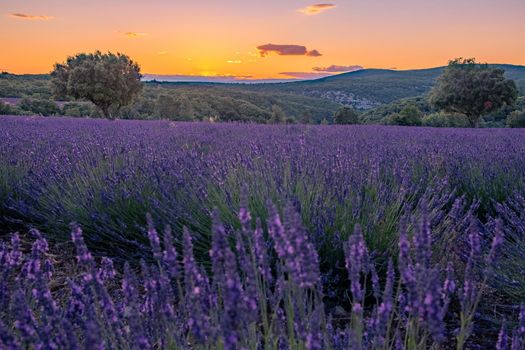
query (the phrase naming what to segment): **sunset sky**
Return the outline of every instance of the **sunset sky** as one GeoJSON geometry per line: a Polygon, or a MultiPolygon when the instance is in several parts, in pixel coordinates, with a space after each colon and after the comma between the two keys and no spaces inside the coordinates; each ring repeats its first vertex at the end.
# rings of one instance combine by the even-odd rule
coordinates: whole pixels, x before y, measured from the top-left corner
{"type": "Polygon", "coordinates": [[[456,57],[476,57],[480,62],[525,64],[525,0],[337,0],[320,3],[298,0],[147,0],[0,0],[0,70],[16,73],[48,73],[55,62],[64,60],[68,55],[96,50],[126,53],[141,64],[143,73],[179,75],[228,76],[243,78],[276,78],[311,77],[351,70],[356,67],[409,69],[439,66],[456,57]]]}

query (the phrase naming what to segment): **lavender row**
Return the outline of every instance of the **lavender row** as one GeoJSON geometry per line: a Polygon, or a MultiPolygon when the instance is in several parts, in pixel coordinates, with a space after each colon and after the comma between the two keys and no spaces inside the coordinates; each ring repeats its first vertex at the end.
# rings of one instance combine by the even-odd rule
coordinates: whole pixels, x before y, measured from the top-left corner
{"type": "MultiPolygon", "coordinates": [[[[440,346],[453,339],[461,350],[471,334],[476,310],[503,241],[503,232],[497,228],[489,250],[483,254],[480,235],[472,229],[469,235],[469,255],[465,270],[456,273],[450,263],[444,270],[433,260],[430,224],[425,214],[411,236],[401,225],[396,269],[391,259],[384,276],[379,276],[373,259],[366,246],[361,228],[357,226],[345,245],[345,265],[347,273],[348,310],[335,312],[324,305],[317,254],[295,211],[288,207],[284,224],[275,207],[270,205],[266,233],[258,219],[253,230],[251,215],[245,207],[238,213],[242,228],[234,232],[226,230],[215,211],[213,215],[213,244],[209,253],[211,260],[210,272],[194,258],[192,236],[185,228],[182,239],[182,251],[176,249],[169,226],[160,237],[150,221],[148,236],[155,263],[149,264],[142,260],[138,273],[126,263],[121,274],[116,273],[111,259],[103,258],[97,263],[86,247],[81,229],[77,226],[70,235],[77,251],[78,276],[71,276],[61,298],[56,298],[50,287],[53,277],[53,264],[48,255],[48,243],[38,231],[31,231],[35,239],[30,254],[21,253],[19,235],[13,235],[9,245],[2,245],[0,251],[1,281],[0,346],[7,349],[31,348],[54,349],[138,349],[159,348],[192,349],[421,349],[440,346]],[[460,327],[451,333],[446,326],[446,317],[459,317],[460,327]],[[449,305],[455,299],[459,304],[458,315],[450,315],[449,305]]],[[[518,325],[512,330],[503,323],[496,345],[496,349],[521,349],[525,344],[525,308],[521,307],[518,325]]]]}
{"type": "Polygon", "coordinates": [[[359,223],[367,233],[367,242],[374,250],[386,250],[397,241],[397,228],[401,214],[407,211],[413,212],[422,198],[434,197],[435,208],[451,206],[455,196],[479,203],[476,215],[480,217],[495,213],[494,203],[501,203],[516,191],[523,192],[525,181],[525,133],[521,130],[472,130],[350,126],[346,127],[274,126],[223,124],[88,120],[49,118],[1,117],[0,122],[0,205],[2,223],[16,228],[19,222],[39,228],[56,240],[67,240],[68,223],[75,221],[83,226],[88,246],[96,252],[126,258],[133,254],[140,258],[147,244],[142,233],[148,211],[157,222],[168,222],[178,229],[188,225],[197,235],[208,236],[208,243],[196,248],[201,256],[209,249],[210,216],[212,207],[218,208],[227,225],[239,226],[235,217],[242,188],[250,187],[249,206],[257,216],[266,219],[268,215],[264,202],[271,199],[280,209],[289,200],[298,208],[303,222],[314,237],[314,244],[325,254],[339,234],[344,239],[350,235],[355,224],[359,223]]]}

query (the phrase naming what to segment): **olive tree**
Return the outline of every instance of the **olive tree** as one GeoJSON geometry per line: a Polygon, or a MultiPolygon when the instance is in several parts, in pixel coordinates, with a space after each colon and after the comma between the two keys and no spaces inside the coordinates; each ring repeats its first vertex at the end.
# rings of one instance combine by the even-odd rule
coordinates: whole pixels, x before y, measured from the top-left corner
{"type": "Polygon", "coordinates": [[[464,59],[461,58],[450,61],[448,66],[433,88],[429,95],[429,102],[435,108],[443,110],[450,113],[458,113],[465,114],[471,127],[476,127],[481,117],[487,113],[494,111],[505,105],[513,105],[518,95],[518,91],[514,81],[506,78],[502,69],[491,67],[489,65],[477,63],[474,59],[464,59]]]}
{"type": "Polygon", "coordinates": [[[268,122],[272,124],[282,124],[286,123],[287,117],[285,113],[281,107],[277,105],[272,105],[271,112],[271,116],[268,122]]]}
{"type": "Polygon", "coordinates": [[[68,57],[65,63],[56,63],[51,74],[51,82],[54,93],[60,97],[70,98],[90,101],[101,110],[104,117],[112,119],[118,116],[121,108],[131,104],[136,96],[140,93],[142,88],[140,66],[124,54],[103,53],[97,51],[93,53],[83,53],[68,57]]]}
{"type": "Polygon", "coordinates": [[[346,106],[344,106],[335,112],[333,119],[334,124],[359,124],[359,116],[357,112],[352,107],[346,106]]]}

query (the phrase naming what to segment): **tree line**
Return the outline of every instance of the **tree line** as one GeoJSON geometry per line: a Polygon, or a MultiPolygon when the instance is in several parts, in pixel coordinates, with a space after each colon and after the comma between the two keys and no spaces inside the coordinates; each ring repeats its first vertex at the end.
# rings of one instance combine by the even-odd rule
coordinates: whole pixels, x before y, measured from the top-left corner
{"type": "Polygon", "coordinates": [[[65,63],[57,63],[51,73],[51,85],[53,96],[71,101],[60,107],[46,99],[24,99],[17,108],[0,103],[0,114],[20,114],[26,111],[44,115],[64,114],[76,116],[86,116],[110,118],[151,119],[155,118],[185,121],[198,120],[227,121],[240,121],[264,123],[316,123],[355,124],[375,122],[394,125],[427,126],[478,127],[483,117],[504,112],[507,125],[513,127],[525,126],[525,108],[519,108],[522,103],[518,98],[518,89],[514,81],[506,78],[504,70],[479,63],[472,59],[459,58],[451,61],[428,95],[408,103],[402,102],[403,108],[395,108],[401,103],[378,107],[376,111],[360,113],[348,105],[337,108],[328,102],[323,106],[316,100],[309,101],[306,97],[277,95],[231,91],[208,88],[204,91],[197,91],[200,87],[193,89],[185,89],[182,94],[178,88],[169,88],[160,93],[154,89],[156,83],[150,84],[145,90],[139,65],[125,54],[102,53],[98,51],[90,54],[84,53],[68,57],[65,63]],[[394,110],[377,120],[373,113],[381,113],[390,109],[394,110]]]}

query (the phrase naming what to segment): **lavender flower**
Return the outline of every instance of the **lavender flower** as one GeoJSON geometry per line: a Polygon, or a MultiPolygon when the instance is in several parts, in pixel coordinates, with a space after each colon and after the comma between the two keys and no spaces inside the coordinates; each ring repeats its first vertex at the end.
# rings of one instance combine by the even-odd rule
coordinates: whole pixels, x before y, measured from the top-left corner
{"type": "Polygon", "coordinates": [[[147,230],[148,237],[153,254],[153,255],[156,260],[160,260],[162,256],[160,244],[160,240],[156,230],[155,229],[152,218],[150,214],[147,214],[148,232],[147,230]]]}
{"type": "Polygon", "coordinates": [[[268,221],[268,227],[270,235],[274,242],[275,249],[279,257],[284,263],[289,277],[297,284],[303,288],[312,288],[318,283],[319,279],[318,256],[314,246],[309,240],[306,232],[302,226],[299,215],[289,206],[287,209],[287,224],[286,229],[282,224],[276,208],[272,205],[269,206],[270,215],[268,221]]]}
{"type": "Polygon", "coordinates": [[[255,257],[257,265],[259,272],[267,282],[267,283],[271,283],[273,279],[270,266],[270,261],[269,261],[267,244],[264,238],[260,220],[259,217],[256,221],[256,227],[253,234],[253,238],[252,253],[255,257]]]}
{"type": "Polygon", "coordinates": [[[13,314],[15,318],[14,325],[18,332],[20,332],[21,339],[27,344],[31,344],[36,346],[41,344],[37,334],[36,327],[36,321],[33,313],[28,306],[24,296],[24,292],[20,289],[18,289],[15,294],[14,298],[13,309],[13,314]]]}
{"type": "Polygon", "coordinates": [[[99,277],[101,281],[111,280],[115,278],[116,274],[113,264],[112,260],[104,256],[101,260],[101,268],[99,268],[98,277],[99,277]]]}
{"type": "Polygon", "coordinates": [[[413,238],[413,244],[415,255],[416,261],[421,264],[425,266],[429,266],[431,258],[432,253],[432,249],[431,244],[432,243],[431,236],[430,224],[427,211],[426,205],[423,205],[422,214],[419,225],[419,229],[416,232],[413,238]]]}
{"type": "Polygon", "coordinates": [[[363,302],[364,294],[363,288],[361,284],[361,273],[366,273],[368,270],[368,253],[360,225],[355,225],[354,232],[350,237],[346,247],[345,262],[351,286],[351,291],[354,303],[354,308],[356,303],[360,304],[363,302]]]}
{"type": "Polygon", "coordinates": [[[502,228],[501,229],[502,224],[500,220],[496,220],[496,225],[495,227],[496,231],[493,239],[491,244],[491,248],[486,260],[487,267],[491,268],[495,262],[498,251],[500,247],[503,243],[504,239],[502,228]]]}
{"type": "MultiPolygon", "coordinates": [[[[75,245],[77,252],[77,260],[81,266],[83,266],[88,272],[92,272],[95,264],[93,258],[91,254],[87,248],[84,241],[81,228],[77,225],[73,230],[71,234],[72,241],[75,245]]],[[[93,278],[91,276],[87,278],[93,278]]]]}
{"type": "Polygon", "coordinates": [[[211,334],[211,329],[210,318],[207,313],[210,306],[205,294],[209,291],[207,288],[208,281],[206,276],[200,273],[195,261],[193,254],[193,245],[189,232],[184,228],[183,236],[184,258],[183,256],[185,293],[186,299],[187,314],[186,322],[187,326],[197,340],[204,343],[211,334]]]}
{"type": "Polygon", "coordinates": [[[21,260],[22,254],[20,250],[20,236],[16,233],[12,235],[11,240],[11,250],[8,255],[7,253],[6,256],[6,263],[11,267],[15,267],[19,265],[21,260]]]}
{"type": "Polygon", "coordinates": [[[170,226],[167,226],[164,232],[163,240],[164,244],[164,251],[162,256],[162,260],[170,278],[173,280],[177,280],[179,277],[179,265],[177,252],[173,244],[173,238],[170,226]]]}
{"type": "Polygon", "coordinates": [[[243,231],[247,231],[248,228],[251,220],[252,219],[249,211],[247,205],[247,200],[245,195],[243,194],[241,198],[241,205],[239,211],[238,217],[241,223],[241,228],[242,226],[243,231]]]}
{"type": "Polygon", "coordinates": [[[498,336],[498,340],[496,344],[496,349],[499,350],[507,350],[508,348],[508,339],[505,322],[503,322],[499,333],[498,336]]]}

